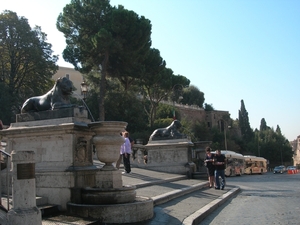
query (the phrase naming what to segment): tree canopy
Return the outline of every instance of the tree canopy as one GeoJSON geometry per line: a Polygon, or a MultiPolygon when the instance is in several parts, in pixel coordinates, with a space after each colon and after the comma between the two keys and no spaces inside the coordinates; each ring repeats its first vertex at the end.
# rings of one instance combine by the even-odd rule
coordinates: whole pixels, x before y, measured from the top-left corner
{"type": "Polygon", "coordinates": [[[135,12],[124,9],[124,6],[113,7],[109,4],[109,0],[100,0],[96,1],[82,0],[72,0],[70,4],[66,5],[57,20],[57,29],[65,34],[67,46],[63,53],[64,59],[74,65],[74,67],[84,73],[87,73],[93,70],[97,70],[102,74],[99,83],[99,102],[100,120],[105,120],[105,114],[104,99],[106,91],[106,80],[107,76],[116,77],[127,87],[138,74],[133,71],[140,66],[140,62],[143,58],[143,54],[149,50],[151,43],[150,34],[151,36],[151,22],[142,16],[138,16],[135,12]]]}
{"type": "Polygon", "coordinates": [[[199,90],[196,86],[192,85],[191,84],[188,88],[184,88],[183,93],[183,98],[181,102],[184,104],[191,105],[196,105],[202,108],[205,100],[204,95],[204,93],[199,90]]]}
{"type": "Polygon", "coordinates": [[[56,72],[58,67],[55,64],[58,58],[56,55],[52,55],[52,45],[46,42],[47,38],[47,35],[41,31],[41,27],[37,26],[31,29],[26,18],[24,17],[20,17],[14,12],[6,10],[0,16],[0,90],[1,94],[0,101],[0,111],[3,122],[8,123],[14,121],[13,115],[19,113],[23,102],[29,97],[42,94],[46,91],[53,85],[52,76],[56,72]]]}

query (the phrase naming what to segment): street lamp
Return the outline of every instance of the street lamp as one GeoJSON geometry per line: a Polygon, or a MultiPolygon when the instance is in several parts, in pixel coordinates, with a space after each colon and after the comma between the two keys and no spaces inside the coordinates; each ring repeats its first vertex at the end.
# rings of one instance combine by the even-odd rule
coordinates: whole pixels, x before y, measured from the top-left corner
{"type": "Polygon", "coordinates": [[[282,150],[281,148],[281,165],[283,165],[282,150]]]}
{"type": "Polygon", "coordinates": [[[81,84],[81,92],[83,96],[83,97],[84,102],[87,96],[88,90],[88,86],[86,82],[84,80],[81,84]]]}
{"type": "Polygon", "coordinates": [[[81,84],[81,93],[83,96],[82,101],[84,105],[88,111],[91,117],[93,122],[95,121],[95,120],[92,114],[91,113],[89,108],[85,102],[86,96],[87,98],[88,90],[88,86],[86,82],[84,80],[81,84]]]}
{"type": "MultiPolygon", "coordinates": [[[[225,148],[226,151],[227,149],[227,138],[226,131],[228,127],[230,130],[231,126],[227,126],[227,124],[225,120],[221,120],[219,121],[223,121],[224,135],[224,140],[225,144],[224,142],[225,148]]],[[[220,131],[222,127],[222,122],[220,125],[220,131]]]]}
{"type": "Polygon", "coordinates": [[[179,103],[183,98],[181,94],[181,93],[183,89],[183,85],[179,84],[175,84],[172,89],[173,91],[173,120],[176,120],[175,109],[175,100],[178,99],[179,103]],[[180,91],[180,94],[177,99],[176,91],[180,91]]]}

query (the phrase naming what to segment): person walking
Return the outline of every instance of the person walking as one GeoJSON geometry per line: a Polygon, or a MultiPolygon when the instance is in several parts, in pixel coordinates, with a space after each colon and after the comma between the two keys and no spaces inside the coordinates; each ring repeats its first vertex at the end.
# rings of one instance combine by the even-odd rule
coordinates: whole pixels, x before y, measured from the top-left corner
{"type": "Polygon", "coordinates": [[[215,189],[219,189],[223,190],[225,186],[225,159],[226,159],[225,155],[221,154],[221,150],[216,150],[216,153],[214,157],[215,173],[215,189]],[[221,177],[221,184],[219,178],[219,177],[221,177]]]}
{"type": "Polygon", "coordinates": [[[209,185],[210,189],[211,188],[213,187],[215,182],[214,181],[215,166],[214,166],[213,162],[214,158],[214,154],[211,153],[211,149],[210,147],[206,147],[206,156],[205,161],[207,169],[209,185]]]}
{"type": "Polygon", "coordinates": [[[123,137],[125,138],[125,142],[121,145],[120,153],[121,153],[123,157],[123,161],[124,167],[126,173],[131,173],[130,159],[131,151],[131,145],[129,137],[129,133],[126,131],[124,132],[123,133],[123,137]]]}

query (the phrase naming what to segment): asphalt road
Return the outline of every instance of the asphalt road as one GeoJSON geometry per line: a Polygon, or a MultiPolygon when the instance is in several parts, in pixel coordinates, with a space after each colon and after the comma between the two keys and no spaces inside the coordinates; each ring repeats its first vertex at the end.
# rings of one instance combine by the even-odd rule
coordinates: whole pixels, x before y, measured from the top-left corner
{"type": "Polygon", "coordinates": [[[274,174],[270,172],[263,175],[244,175],[240,177],[228,177],[226,181],[229,184],[235,185],[241,187],[241,192],[234,198],[228,201],[203,220],[199,225],[243,225],[262,224],[266,225],[270,224],[275,225],[300,225],[300,173],[296,174],[274,174]]]}

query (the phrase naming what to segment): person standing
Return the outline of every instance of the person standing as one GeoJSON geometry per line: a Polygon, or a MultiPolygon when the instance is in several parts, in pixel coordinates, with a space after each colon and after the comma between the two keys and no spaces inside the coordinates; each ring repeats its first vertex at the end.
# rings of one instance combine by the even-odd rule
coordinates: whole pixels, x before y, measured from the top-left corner
{"type": "Polygon", "coordinates": [[[122,154],[123,158],[123,162],[126,174],[131,172],[130,160],[131,150],[131,145],[129,137],[129,134],[126,130],[123,134],[124,139],[125,137],[125,141],[121,146],[120,153],[122,154]]]}
{"type": "MultiPolygon", "coordinates": [[[[119,170],[121,162],[123,158],[122,151],[121,153],[122,149],[122,144],[120,148],[120,153],[119,158],[115,164],[115,167],[119,170]]],[[[123,136],[123,133],[120,133],[121,136],[123,136]]]]}
{"type": "Polygon", "coordinates": [[[206,156],[205,161],[207,169],[209,185],[210,188],[212,188],[215,182],[214,181],[215,166],[214,166],[213,162],[214,158],[214,154],[211,153],[211,149],[210,147],[206,147],[206,156]]]}
{"type": "Polygon", "coordinates": [[[225,159],[226,159],[225,155],[221,154],[221,150],[216,150],[216,153],[214,157],[215,173],[215,189],[219,189],[221,188],[223,190],[225,186],[225,159]],[[219,178],[219,177],[221,177],[221,184],[219,178]]]}

